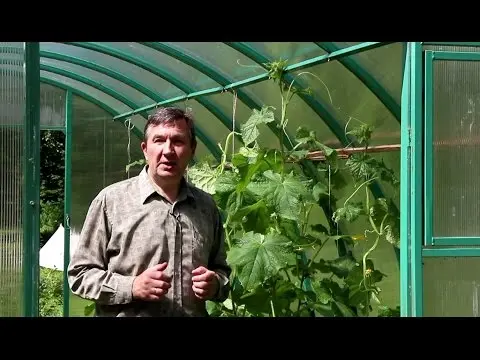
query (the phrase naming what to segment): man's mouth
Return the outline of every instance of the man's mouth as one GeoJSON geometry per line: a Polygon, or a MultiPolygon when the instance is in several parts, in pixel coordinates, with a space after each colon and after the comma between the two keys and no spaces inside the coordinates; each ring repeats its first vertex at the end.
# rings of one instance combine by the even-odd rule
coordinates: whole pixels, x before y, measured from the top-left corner
{"type": "Polygon", "coordinates": [[[160,165],[168,166],[171,167],[176,165],[177,164],[176,161],[168,161],[164,162],[161,162],[160,165]]]}

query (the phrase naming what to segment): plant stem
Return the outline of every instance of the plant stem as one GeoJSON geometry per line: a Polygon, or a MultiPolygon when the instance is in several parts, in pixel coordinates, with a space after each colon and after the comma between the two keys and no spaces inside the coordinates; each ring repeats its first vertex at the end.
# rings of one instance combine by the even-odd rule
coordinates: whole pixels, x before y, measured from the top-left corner
{"type": "Polygon", "coordinates": [[[273,300],[270,300],[270,302],[272,313],[272,317],[276,317],[273,303],[273,300]]]}
{"type": "Polygon", "coordinates": [[[289,281],[291,282],[291,280],[290,275],[289,275],[287,270],[285,269],[283,269],[289,281]]]}
{"type": "Polygon", "coordinates": [[[306,229],[308,225],[308,219],[311,211],[313,207],[313,204],[310,204],[310,205],[306,212],[305,217],[305,221],[302,228],[302,234],[303,236],[306,232],[306,229]]]}
{"type": "Polygon", "coordinates": [[[380,236],[381,235],[377,235],[374,245],[364,254],[363,259],[363,265],[364,279],[366,276],[366,261],[368,256],[377,246],[379,242],[380,236]]]}
{"type": "Polygon", "coordinates": [[[370,182],[372,182],[378,178],[376,177],[365,181],[357,187],[357,189],[345,200],[344,205],[344,207],[347,203],[347,202],[351,200],[355,194],[359,191],[362,186],[369,183],[370,182]]]}
{"type": "Polygon", "coordinates": [[[318,255],[323,247],[328,241],[331,238],[327,237],[327,239],[320,245],[318,249],[315,253],[310,260],[308,264],[308,268],[309,267],[313,264],[314,260],[318,255]]]}

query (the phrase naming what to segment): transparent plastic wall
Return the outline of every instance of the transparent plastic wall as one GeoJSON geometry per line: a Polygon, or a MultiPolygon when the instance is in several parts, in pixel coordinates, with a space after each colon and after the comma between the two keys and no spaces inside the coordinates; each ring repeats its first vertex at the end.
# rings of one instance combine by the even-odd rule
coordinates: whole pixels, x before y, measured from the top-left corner
{"type": "Polygon", "coordinates": [[[424,265],[424,316],[429,317],[479,317],[480,281],[478,274],[480,270],[480,258],[476,257],[428,257],[423,259],[424,265]]]}
{"type": "Polygon", "coordinates": [[[40,122],[42,128],[57,129],[62,130],[65,125],[65,90],[46,84],[41,84],[40,99],[40,122]]]}
{"type": "Polygon", "coordinates": [[[479,211],[478,198],[480,191],[478,180],[480,170],[478,166],[480,145],[478,140],[480,136],[480,127],[477,122],[479,112],[476,107],[480,100],[480,82],[478,78],[480,71],[480,61],[434,61],[434,80],[433,147],[434,151],[433,164],[433,236],[480,236],[480,226],[476,215],[479,211]]]}
{"type": "Polygon", "coordinates": [[[25,77],[24,65],[25,60],[23,43],[8,43],[0,42],[0,190],[0,316],[22,316],[23,289],[23,205],[24,189],[23,185],[24,143],[24,134],[25,98],[26,94],[24,85],[25,77]]]}
{"type": "MultiPolygon", "coordinates": [[[[132,133],[128,134],[128,130],[123,122],[114,122],[112,116],[100,108],[74,95],[73,100],[72,142],[71,155],[71,241],[75,241],[81,231],[90,203],[102,188],[114,183],[128,178],[137,175],[142,168],[137,166],[131,168],[130,172],[126,173],[126,164],[143,158],[140,146],[140,139],[132,133]],[[130,152],[127,150],[130,143],[130,152]]],[[[70,316],[83,316],[84,307],[88,303],[74,297],[70,302],[70,316]]]]}

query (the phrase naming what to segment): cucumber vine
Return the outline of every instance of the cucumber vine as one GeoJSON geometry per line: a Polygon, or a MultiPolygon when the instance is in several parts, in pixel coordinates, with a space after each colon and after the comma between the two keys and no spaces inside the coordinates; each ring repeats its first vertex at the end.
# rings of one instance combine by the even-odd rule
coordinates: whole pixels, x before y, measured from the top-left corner
{"type": "Polygon", "coordinates": [[[231,289],[228,299],[222,303],[206,302],[210,316],[369,316],[373,310],[373,302],[379,303],[378,316],[398,316],[398,310],[382,307],[379,284],[386,275],[376,269],[370,257],[382,238],[398,247],[399,216],[392,198],[373,198],[370,187],[376,182],[388,183],[393,186],[395,197],[398,190],[398,182],[393,171],[367,151],[373,130],[373,126],[351,118],[347,123],[346,134],[351,135],[364,148],[363,152],[350,155],[346,161],[340,159],[336,150],[320,142],[314,130],[298,127],[293,140],[287,133],[289,103],[294,96],[302,93],[312,97],[312,90],[299,87],[295,82],[298,76],[311,75],[321,81],[316,75],[308,72],[301,72],[288,83],[285,79],[286,61],[281,60],[265,64],[270,80],[279,85],[281,100],[280,119],[275,118],[275,108],[265,105],[260,109],[253,109],[250,118],[240,126],[240,133],[230,132],[222,145],[218,144],[222,154],[220,162],[213,165],[205,159],[188,169],[188,180],[213,196],[224,220],[228,263],[232,266],[231,289]],[[279,139],[279,148],[261,147],[260,135],[266,125],[275,130],[279,139]],[[365,230],[361,236],[339,232],[346,225],[364,220],[365,230]],[[348,182],[348,178],[353,179],[354,190],[341,205],[335,196],[348,182]],[[328,243],[334,243],[338,250],[338,257],[331,259],[320,256],[328,243]],[[358,244],[374,236],[374,243],[359,257],[354,250],[358,244]],[[230,150],[232,137],[239,135],[243,143],[238,150],[230,150]],[[309,160],[309,153],[323,151],[324,161],[309,160]],[[319,219],[311,214],[315,212],[325,212],[325,219],[319,219]],[[351,120],[357,121],[360,125],[348,130],[351,120]]]}

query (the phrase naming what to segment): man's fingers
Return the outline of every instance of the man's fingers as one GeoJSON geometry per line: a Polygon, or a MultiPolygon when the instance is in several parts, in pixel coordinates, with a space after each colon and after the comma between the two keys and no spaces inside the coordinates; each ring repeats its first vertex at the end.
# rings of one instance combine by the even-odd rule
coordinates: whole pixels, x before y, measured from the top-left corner
{"type": "Polygon", "coordinates": [[[155,271],[150,274],[151,279],[157,280],[161,280],[167,282],[171,282],[171,276],[167,275],[165,272],[159,271],[155,271]]]}
{"type": "Polygon", "coordinates": [[[159,298],[167,293],[168,289],[158,288],[152,288],[149,295],[155,297],[159,298]]]}
{"type": "Polygon", "coordinates": [[[199,275],[204,273],[208,271],[208,269],[203,266],[199,266],[201,267],[198,267],[192,271],[192,274],[195,275],[199,275]]]}
{"type": "Polygon", "coordinates": [[[152,280],[151,283],[152,287],[157,288],[161,288],[167,290],[171,287],[171,284],[168,282],[160,280],[152,280]]]}
{"type": "Polygon", "coordinates": [[[192,277],[192,281],[196,282],[199,281],[208,281],[206,282],[213,281],[211,280],[215,277],[215,273],[212,271],[208,271],[206,272],[192,277]]]}
{"type": "Polygon", "coordinates": [[[153,267],[154,270],[159,271],[164,271],[167,267],[168,263],[167,262],[163,262],[163,263],[158,264],[154,266],[153,267]]]}
{"type": "Polygon", "coordinates": [[[197,281],[199,282],[195,281],[193,286],[196,288],[201,289],[208,289],[209,285],[210,284],[204,281],[197,281]]]}
{"type": "Polygon", "coordinates": [[[193,284],[192,288],[196,296],[197,295],[198,297],[202,297],[206,295],[208,291],[205,289],[200,288],[194,285],[193,284]]]}

